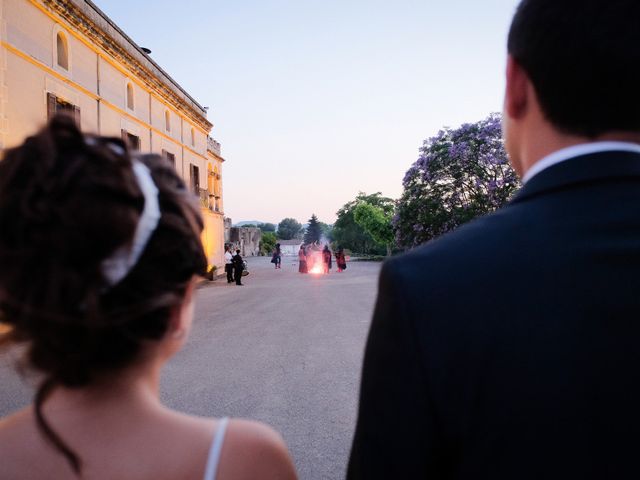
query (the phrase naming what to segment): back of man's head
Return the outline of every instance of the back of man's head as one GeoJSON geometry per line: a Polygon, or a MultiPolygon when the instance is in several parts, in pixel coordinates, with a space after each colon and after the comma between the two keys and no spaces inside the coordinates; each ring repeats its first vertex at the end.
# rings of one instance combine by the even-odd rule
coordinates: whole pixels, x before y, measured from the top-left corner
{"type": "Polygon", "coordinates": [[[523,0],[519,6],[511,26],[508,43],[509,53],[526,72],[533,83],[541,108],[547,119],[555,128],[565,133],[593,138],[611,131],[640,131],[640,0],[523,0]]]}

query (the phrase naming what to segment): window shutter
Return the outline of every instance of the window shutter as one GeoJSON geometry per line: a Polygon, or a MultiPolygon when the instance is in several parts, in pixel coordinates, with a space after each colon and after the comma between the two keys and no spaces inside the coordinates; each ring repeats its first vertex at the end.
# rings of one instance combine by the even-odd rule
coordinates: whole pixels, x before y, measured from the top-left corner
{"type": "Polygon", "coordinates": [[[193,164],[190,164],[190,166],[191,186],[194,193],[198,195],[200,194],[199,181],[199,170],[197,166],[193,164]]]}
{"type": "Polygon", "coordinates": [[[174,167],[175,169],[175,155],[171,153],[164,149],[162,149],[162,157],[168,160],[174,167]]]}
{"type": "Polygon", "coordinates": [[[55,115],[56,111],[57,104],[55,95],[49,92],[47,92],[47,119],[49,120],[55,115]]]}

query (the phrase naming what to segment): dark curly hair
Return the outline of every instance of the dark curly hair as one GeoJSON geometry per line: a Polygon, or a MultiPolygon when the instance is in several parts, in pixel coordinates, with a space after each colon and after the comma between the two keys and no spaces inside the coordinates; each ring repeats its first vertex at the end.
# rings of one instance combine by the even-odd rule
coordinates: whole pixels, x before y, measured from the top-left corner
{"type": "Polygon", "coordinates": [[[145,201],[132,169],[134,159],[121,139],[83,135],[71,117],[59,115],[37,134],[26,139],[21,146],[7,150],[0,166],[0,321],[10,328],[0,339],[1,344],[27,343],[26,362],[44,374],[44,380],[37,391],[35,401],[36,420],[42,433],[67,459],[77,474],[81,471],[80,459],[49,426],[42,414],[42,404],[56,386],[75,388],[87,386],[136,362],[144,342],[161,339],[167,331],[171,309],[183,301],[187,287],[193,276],[206,274],[207,261],[200,238],[203,225],[196,201],[170,164],[159,155],[141,155],[134,158],[148,167],[159,192],[160,220],[137,263],[122,281],[111,287],[102,273],[101,263],[120,247],[130,245],[145,201]]]}

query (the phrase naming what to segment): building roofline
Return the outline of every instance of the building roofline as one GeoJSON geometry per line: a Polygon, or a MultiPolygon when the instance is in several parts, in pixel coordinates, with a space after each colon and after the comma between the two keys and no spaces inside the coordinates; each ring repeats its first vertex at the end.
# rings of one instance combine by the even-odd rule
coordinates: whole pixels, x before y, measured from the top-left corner
{"type": "Polygon", "coordinates": [[[33,3],[42,5],[51,12],[60,17],[103,50],[106,54],[124,65],[129,72],[143,81],[150,90],[184,114],[208,133],[214,125],[206,118],[207,111],[153,60],[103,12],[90,0],[29,0],[33,3]]]}
{"type": "Polygon", "coordinates": [[[122,36],[129,44],[133,46],[136,50],[144,59],[148,61],[172,84],[193,102],[202,112],[204,116],[206,116],[207,110],[197,101],[174,79],[156,62],[147,54],[143,52],[141,47],[130,37],[94,3],[90,0],[83,0],[88,5],[122,36]]]}

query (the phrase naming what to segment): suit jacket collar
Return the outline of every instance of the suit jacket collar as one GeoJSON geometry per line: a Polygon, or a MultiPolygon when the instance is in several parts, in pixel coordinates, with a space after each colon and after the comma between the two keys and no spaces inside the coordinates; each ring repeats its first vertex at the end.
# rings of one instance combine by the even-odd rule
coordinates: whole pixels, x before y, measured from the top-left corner
{"type": "Polygon", "coordinates": [[[547,168],[530,179],[515,196],[511,203],[516,203],[540,194],[555,190],[563,189],[578,184],[590,183],[615,179],[640,177],[640,154],[631,152],[615,151],[608,151],[575,157],[547,168]]]}

